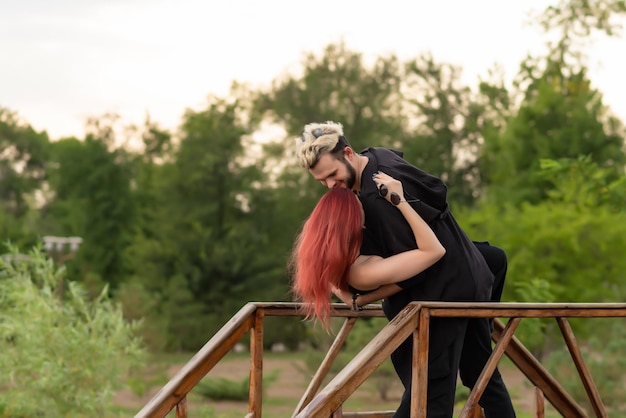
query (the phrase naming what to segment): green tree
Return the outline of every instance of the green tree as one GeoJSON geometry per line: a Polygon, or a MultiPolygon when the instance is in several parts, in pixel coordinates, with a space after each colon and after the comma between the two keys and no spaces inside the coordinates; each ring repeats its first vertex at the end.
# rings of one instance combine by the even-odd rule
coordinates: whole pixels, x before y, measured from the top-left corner
{"type": "Polygon", "coordinates": [[[84,140],[69,138],[58,141],[53,144],[50,184],[54,193],[44,209],[49,216],[45,223],[46,234],[75,235],[83,238],[73,274],[83,276],[88,272],[94,274],[114,289],[124,280],[128,272],[124,257],[124,252],[132,237],[136,218],[136,206],[131,188],[132,172],[127,153],[124,149],[115,146],[115,130],[108,118],[92,121],[89,127],[90,131],[84,140]]]}
{"type": "MultiPolygon", "coordinates": [[[[504,248],[508,255],[509,265],[503,300],[526,302],[621,302],[626,294],[625,278],[626,261],[623,256],[626,246],[626,212],[624,206],[626,176],[616,176],[616,171],[601,167],[586,157],[574,160],[545,161],[538,177],[549,180],[552,191],[544,201],[535,204],[525,203],[521,205],[506,204],[500,207],[489,205],[461,214],[462,223],[469,235],[483,237],[504,248]]],[[[525,335],[531,341],[530,345],[541,352],[547,347],[543,334],[528,329],[525,335]]],[[[585,337],[587,330],[580,329],[585,337]]]]}
{"type": "Polygon", "coordinates": [[[431,54],[424,54],[406,63],[404,82],[406,86],[406,107],[415,126],[415,133],[401,145],[406,159],[415,165],[439,177],[447,183],[449,200],[457,205],[470,205],[480,194],[480,179],[475,162],[481,140],[481,125],[484,121],[484,106],[478,102],[468,86],[461,85],[460,80],[461,69],[452,65],[436,63],[431,54]]]}
{"type": "Polygon", "coordinates": [[[400,64],[395,56],[377,58],[370,66],[366,65],[362,54],[348,49],[343,42],[329,45],[319,55],[311,52],[305,54],[301,62],[302,75],[285,74],[273,81],[270,89],[259,94],[254,103],[255,113],[262,115],[263,120],[280,126],[284,131],[284,136],[273,142],[264,145],[262,154],[269,181],[265,186],[267,195],[263,207],[270,209],[273,216],[266,217],[273,227],[273,236],[281,249],[286,252],[292,243],[298,228],[312,209],[324,190],[311,176],[299,167],[295,159],[294,139],[300,135],[305,124],[332,120],[343,124],[345,136],[357,151],[369,146],[400,146],[405,138],[402,109],[400,64]]]}
{"type": "Polygon", "coordinates": [[[623,168],[626,162],[623,125],[602,102],[602,95],[594,88],[588,78],[583,51],[584,41],[596,31],[612,36],[617,33],[618,25],[613,22],[613,18],[626,13],[624,0],[606,0],[595,2],[584,0],[562,0],[555,6],[549,6],[536,20],[548,34],[556,32],[556,41],[548,43],[548,54],[540,58],[529,57],[523,61],[515,85],[520,103],[514,114],[508,120],[506,128],[499,132],[490,131],[485,137],[485,144],[480,160],[482,178],[486,179],[492,201],[506,200],[512,202],[530,201],[535,202],[545,198],[550,186],[545,180],[535,175],[541,159],[575,158],[585,154],[602,166],[623,168]]]}
{"type": "Polygon", "coordinates": [[[588,155],[596,162],[605,166],[623,167],[626,162],[626,155],[623,150],[624,138],[620,131],[620,125],[616,119],[604,124],[606,110],[598,91],[590,89],[586,75],[582,72],[572,76],[565,81],[559,77],[546,74],[533,86],[535,90],[522,105],[514,118],[510,119],[502,135],[492,141],[486,143],[482,171],[487,180],[493,197],[514,202],[527,201],[536,202],[544,198],[549,190],[549,183],[536,175],[541,159],[576,158],[583,155],[588,155]]]}
{"type": "Polygon", "coordinates": [[[35,208],[37,203],[37,192],[43,189],[46,176],[45,165],[47,161],[49,149],[49,139],[46,132],[37,132],[14,112],[0,106],[0,236],[3,242],[9,241],[19,245],[34,245],[37,239],[36,232],[32,226],[35,208]]]}
{"type": "Polygon", "coordinates": [[[299,76],[285,75],[275,80],[270,91],[262,95],[257,101],[258,109],[266,113],[270,120],[281,123],[290,137],[299,136],[306,123],[332,120],[343,124],[345,136],[357,150],[369,146],[382,146],[394,144],[403,136],[401,110],[401,73],[399,63],[395,56],[384,58],[378,57],[370,67],[366,66],[361,53],[348,50],[343,43],[327,45],[320,57],[313,53],[306,53],[301,62],[303,75],[299,76]]]}
{"type": "Polygon", "coordinates": [[[137,230],[144,234],[151,234],[150,227],[155,215],[155,207],[158,201],[158,194],[163,180],[161,167],[172,159],[173,146],[172,133],[162,128],[148,117],[143,125],[137,132],[141,139],[142,148],[138,153],[129,156],[132,169],[132,177],[135,185],[134,192],[137,205],[137,230]]]}
{"type": "Polygon", "coordinates": [[[35,190],[41,187],[45,177],[45,163],[47,159],[49,142],[48,135],[44,132],[37,132],[28,124],[22,121],[16,113],[0,107],[0,157],[0,202],[3,208],[18,217],[24,214],[28,208],[27,196],[35,190]]]}
{"type": "Polygon", "coordinates": [[[206,108],[198,111],[187,110],[179,131],[180,142],[167,161],[154,168],[156,194],[155,209],[145,221],[144,232],[139,233],[129,251],[135,279],[159,299],[159,313],[167,318],[170,348],[196,349],[247,301],[263,298],[275,301],[278,290],[287,288],[282,272],[285,262],[283,254],[273,254],[267,246],[271,241],[265,219],[261,215],[269,213],[273,193],[264,191],[265,180],[260,156],[254,154],[248,136],[253,130],[253,120],[248,118],[246,96],[240,90],[241,97],[228,100],[210,96],[206,108]],[[182,303],[186,308],[186,315],[179,310],[182,303]]]}

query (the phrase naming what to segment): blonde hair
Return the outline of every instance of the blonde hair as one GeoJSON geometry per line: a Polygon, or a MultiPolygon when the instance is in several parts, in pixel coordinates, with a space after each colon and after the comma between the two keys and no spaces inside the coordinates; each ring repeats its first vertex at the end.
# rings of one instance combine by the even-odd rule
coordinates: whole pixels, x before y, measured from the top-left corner
{"type": "Polygon", "coordinates": [[[296,154],[299,163],[303,168],[308,169],[314,168],[317,163],[323,154],[333,152],[341,139],[347,146],[347,142],[343,136],[343,126],[339,123],[328,121],[324,123],[312,123],[305,125],[304,130],[301,136],[295,139],[296,145],[296,154]]]}

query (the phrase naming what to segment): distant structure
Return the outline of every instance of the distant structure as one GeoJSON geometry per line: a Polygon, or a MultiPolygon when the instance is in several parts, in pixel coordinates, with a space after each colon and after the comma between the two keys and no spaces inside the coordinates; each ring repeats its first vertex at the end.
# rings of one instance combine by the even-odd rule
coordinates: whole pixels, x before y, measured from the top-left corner
{"type": "Polygon", "coordinates": [[[43,239],[45,250],[52,259],[60,263],[62,263],[74,257],[83,241],[82,237],[72,236],[68,237],[50,236],[44,236],[43,239]]]}

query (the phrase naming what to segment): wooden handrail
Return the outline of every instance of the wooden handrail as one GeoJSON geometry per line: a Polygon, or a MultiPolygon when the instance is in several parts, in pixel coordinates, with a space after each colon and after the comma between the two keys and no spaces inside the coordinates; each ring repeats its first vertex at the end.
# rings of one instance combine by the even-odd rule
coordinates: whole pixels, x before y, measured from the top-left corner
{"type": "MultiPolygon", "coordinates": [[[[585,412],[534,357],[513,334],[519,321],[524,318],[556,318],[597,417],[607,417],[606,409],[581,354],[567,318],[626,317],[626,304],[588,303],[466,303],[440,302],[412,302],[384,327],[324,388],[315,395],[335,355],[330,352],[294,412],[294,417],[389,417],[391,412],[341,413],[342,404],[407,337],[414,336],[412,411],[415,417],[425,417],[428,349],[428,331],[431,317],[495,318],[493,338],[497,343],[460,416],[471,416],[486,384],[504,352],[532,383],[543,396],[565,417],[585,417],[585,412]],[[498,318],[512,318],[506,328],[498,318]]],[[[135,417],[163,417],[176,407],[178,418],[186,417],[186,395],[234,346],[246,332],[251,331],[251,374],[248,418],[261,418],[263,351],[263,319],[267,316],[302,316],[301,305],[294,303],[259,303],[249,302],[220,330],[142,409],[135,417]]],[[[345,304],[333,304],[333,316],[351,318],[343,328],[348,328],[332,346],[341,346],[352,326],[354,319],[360,317],[384,317],[380,305],[368,305],[362,312],[353,312],[345,304]]]]}
{"type": "Polygon", "coordinates": [[[180,401],[185,399],[188,393],[234,346],[252,327],[256,305],[252,303],[248,303],[223,326],[214,337],[207,342],[190,361],[185,364],[135,417],[163,417],[173,409],[180,401]]]}

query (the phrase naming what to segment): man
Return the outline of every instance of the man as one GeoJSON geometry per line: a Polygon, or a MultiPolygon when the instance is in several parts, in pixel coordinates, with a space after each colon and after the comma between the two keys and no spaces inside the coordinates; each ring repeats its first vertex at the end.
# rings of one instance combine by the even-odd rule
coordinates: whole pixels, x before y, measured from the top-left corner
{"type": "MultiPolygon", "coordinates": [[[[432,267],[399,285],[390,285],[366,295],[356,295],[356,302],[359,306],[383,298],[383,309],[387,318],[391,319],[409,303],[416,300],[445,301],[499,301],[506,271],[506,257],[503,251],[486,243],[471,243],[450,212],[446,200],[447,188],[441,180],[411,165],[402,158],[400,153],[385,148],[368,148],[358,155],[350,146],[339,123],[328,122],[321,124],[314,123],[306,125],[302,136],[296,140],[298,162],[326,187],[346,187],[357,193],[365,211],[365,232],[361,254],[375,254],[385,257],[417,247],[410,229],[397,211],[380,197],[378,188],[372,179],[374,173],[381,171],[401,181],[404,187],[405,198],[431,227],[446,249],[446,255],[432,267]]],[[[432,318],[429,353],[427,417],[452,417],[457,375],[458,371],[465,386],[473,387],[491,352],[490,325],[488,319],[432,318]]],[[[496,417],[501,418],[515,417],[510,397],[500,375],[496,369],[479,403],[488,418],[496,417]]],[[[405,388],[401,403],[393,417],[410,417],[410,400],[412,341],[409,337],[391,356],[395,368],[405,388]]]]}

